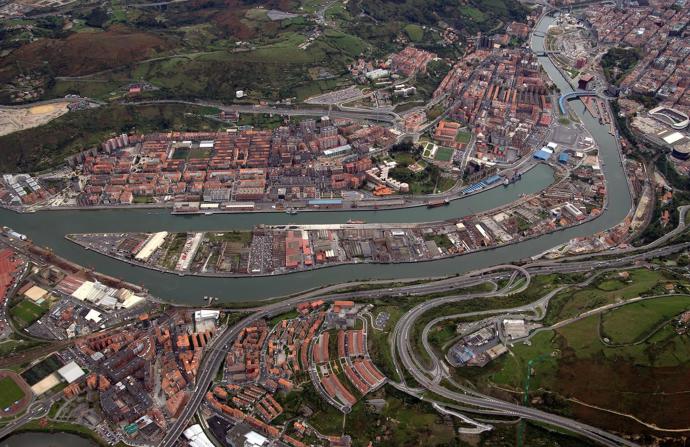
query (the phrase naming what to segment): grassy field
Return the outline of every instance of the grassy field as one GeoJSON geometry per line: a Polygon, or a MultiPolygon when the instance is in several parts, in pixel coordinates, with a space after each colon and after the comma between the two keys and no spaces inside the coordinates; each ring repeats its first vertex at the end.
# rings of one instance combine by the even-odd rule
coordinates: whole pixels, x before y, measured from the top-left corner
{"type": "Polygon", "coordinates": [[[211,149],[201,148],[194,148],[190,150],[189,154],[189,158],[192,159],[201,159],[210,157],[211,153],[211,149]]]}
{"type": "Polygon", "coordinates": [[[464,6],[460,8],[461,15],[462,14],[476,22],[481,22],[486,20],[485,14],[480,10],[476,8],[469,6],[464,6]]]}
{"type": "Polygon", "coordinates": [[[454,186],[455,182],[454,180],[446,177],[440,177],[437,183],[433,183],[427,180],[420,181],[416,181],[409,184],[410,188],[410,192],[413,194],[427,194],[438,193],[443,192],[448,190],[454,186]]]}
{"type": "Polygon", "coordinates": [[[170,270],[174,269],[178,261],[183,247],[186,241],[186,233],[175,233],[168,236],[160,250],[166,250],[161,258],[158,262],[159,265],[170,270]]]}
{"type": "Polygon", "coordinates": [[[405,32],[411,42],[419,42],[423,39],[424,35],[424,31],[422,27],[418,25],[413,24],[409,24],[404,27],[405,32]]]}
{"type": "Polygon", "coordinates": [[[252,238],[252,231],[227,231],[229,232],[216,233],[210,232],[205,235],[212,241],[227,242],[234,242],[239,244],[246,245],[250,243],[252,238]]]}
{"type": "Polygon", "coordinates": [[[436,152],[435,155],[434,159],[438,161],[446,162],[450,161],[453,155],[454,151],[453,149],[446,147],[439,147],[436,152]]]}
{"type": "Polygon", "coordinates": [[[654,431],[629,419],[574,403],[574,399],[598,407],[636,416],[646,422],[667,428],[684,427],[686,422],[680,415],[690,411],[690,404],[684,396],[687,375],[690,371],[690,339],[676,333],[672,325],[666,325],[642,343],[611,347],[602,342],[599,334],[600,324],[611,332],[617,341],[637,341],[664,321],[688,308],[690,297],[669,296],[642,303],[626,305],[603,316],[593,315],[558,329],[540,332],[533,337],[529,345],[521,344],[514,346],[508,353],[482,369],[459,369],[455,371],[460,380],[466,379],[488,392],[521,400],[520,394],[506,394],[503,390],[508,389],[521,393],[529,376],[530,400],[550,411],[558,411],[605,428],[636,434],[654,431]]]}
{"type": "Polygon", "coordinates": [[[400,306],[390,305],[375,306],[377,307],[372,311],[372,315],[376,316],[380,312],[387,312],[390,316],[386,327],[381,331],[370,328],[367,335],[368,352],[372,360],[385,376],[397,381],[401,379],[396,371],[393,361],[390,348],[389,337],[393,328],[404,312],[400,306]]]}
{"type": "Polygon", "coordinates": [[[4,356],[12,353],[17,352],[41,345],[43,342],[33,341],[17,338],[16,335],[0,342],[0,356],[4,356]]]}
{"type": "Polygon", "coordinates": [[[415,163],[416,161],[413,155],[409,153],[405,152],[396,152],[391,154],[392,158],[399,164],[401,165],[408,166],[415,163]]]}
{"type": "Polygon", "coordinates": [[[608,304],[646,294],[651,294],[655,291],[663,294],[662,283],[671,279],[664,272],[644,269],[629,270],[629,277],[625,280],[616,273],[607,273],[600,279],[595,281],[594,286],[579,290],[567,290],[558,294],[550,301],[544,323],[550,325],[562,320],[578,315],[588,310],[608,304]]]}
{"type": "MultiPolygon", "coordinates": [[[[378,439],[377,445],[386,446],[417,446],[421,445],[434,446],[456,445],[456,439],[453,426],[445,423],[430,405],[405,395],[390,387],[386,387],[368,398],[380,398],[385,399],[385,407],[379,412],[371,409],[361,400],[352,408],[352,412],[344,418],[344,432],[353,435],[353,445],[365,447],[371,441],[378,439]]],[[[343,417],[337,410],[318,412],[310,421],[314,427],[328,434],[341,433],[343,429],[343,417]]]]}
{"type": "Polygon", "coordinates": [[[23,398],[25,395],[23,391],[19,386],[13,379],[9,377],[4,378],[0,379],[0,409],[3,409],[9,407],[19,400],[23,398]]]}
{"type": "Polygon", "coordinates": [[[448,249],[453,246],[453,244],[450,240],[447,235],[441,234],[439,235],[425,236],[425,240],[433,240],[435,243],[439,248],[448,249]]]}
{"type": "Polygon", "coordinates": [[[302,33],[286,31],[246,51],[221,49],[196,56],[191,64],[186,58],[156,60],[142,63],[132,69],[129,76],[134,79],[146,79],[158,87],[157,96],[193,97],[212,98],[218,100],[235,101],[235,90],[244,90],[251,101],[283,99],[293,97],[301,99],[339,87],[341,83],[348,83],[345,67],[355,57],[368,51],[369,44],[357,37],[337,30],[329,30],[305,49],[298,47],[305,43],[306,37],[302,33]],[[324,78],[315,79],[308,73],[314,68],[330,74],[324,78]]]}
{"type": "Polygon", "coordinates": [[[366,52],[368,48],[368,44],[358,37],[340,31],[329,29],[324,34],[324,42],[328,45],[342,52],[346,55],[352,57],[356,57],[366,52]]]}
{"type": "Polygon", "coordinates": [[[284,320],[294,319],[300,315],[296,310],[294,310],[277,316],[270,320],[268,324],[269,328],[274,326],[284,320]]]}
{"type": "Polygon", "coordinates": [[[48,310],[47,306],[43,305],[38,305],[27,299],[24,299],[10,309],[10,314],[14,319],[16,324],[22,329],[31,325],[45,314],[48,310]]]}
{"type": "Polygon", "coordinates": [[[456,142],[466,144],[470,142],[471,138],[471,133],[469,132],[463,131],[459,131],[456,136],[456,142]]]}
{"type": "Polygon", "coordinates": [[[276,115],[271,116],[267,114],[241,114],[239,119],[237,123],[240,126],[251,126],[260,128],[265,129],[274,129],[284,124],[284,118],[280,116],[276,115]]]}
{"type": "Polygon", "coordinates": [[[683,295],[649,300],[631,304],[608,312],[602,316],[602,334],[610,339],[611,343],[618,344],[632,343],[642,339],[665,322],[690,308],[690,296],[683,295]]]}
{"type": "Polygon", "coordinates": [[[124,93],[124,91],[118,92],[119,89],[127,85],[127,81],[123,80],[119,81],[112,78],[103,77],[103,78],[91,81],[87,79],[78,81],[64,80],[56,80],[49,93],[51,96],[58,97],[64,96],[68,94],[77,94],[91,98],[104,100],[109,98],[111,94],[124,93]]]}

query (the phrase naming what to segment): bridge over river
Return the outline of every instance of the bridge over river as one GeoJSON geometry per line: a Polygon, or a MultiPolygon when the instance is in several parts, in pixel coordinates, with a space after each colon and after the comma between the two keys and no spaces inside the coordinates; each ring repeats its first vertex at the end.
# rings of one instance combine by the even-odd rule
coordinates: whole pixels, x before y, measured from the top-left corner
{"type": "MultiPolygon", "coordinates": [[[[195,231],[249,228],[258,224],[278,225],[291,223],[312,224],[343,223],[352,218],[380,223],[391,222],[421,222],[459,217],[496,207],[514,201],[522,194],[530,194],[546,188],[553,180],[553,173],[549,167],[541,164],[523,176],[523,180],[506,188],[496,188],[477,195],[454,201],[448,206],[431,209],[423,207],[394,210],[343,212],[305,212],[295,216],[279,213],[222,214],[210,216],[172,216],[167,209],[144,210],[140,209],[96,211],[46,211],[33,214],[19,214],[0,209],[0,222],[25,234],[37,243],[52,248],[56,254],[95,270],[146,287],[155,296],[180,304],[200,304],[205,296],[218,297],[221,303],[256,300],[285,295],[325,285],[357,280],[451,275],[525,258],[540,253],[575,237],[586,236],[613,227],[625,218],[632,203],[627,181],[621,163],[617,138],[609,134],[609,127],[602,125],[581,107],[573,103],[569,106],[581,119],[599,146],[609,195],[608,206],[600,217],[585,224],[512,245],[449,259],[407,264],[360,264],[339,266],[279,276],[254,278],[210,278],[190,276],[180,277],[140,268],[86,250],[66,240],[64,236],[69,233],[81,232],[86,233],[139,231],[195,231]]],[[[539,62],[565,97],[564,101],[581,95],[571,87],[548,57],[540,56],[539,62]]],[[[532,49],[538,53],[544,51],[544,32],[555,19],[546,17],[531,38],[532,49]]]]}
{"type": "Polygon", "coordinates": [[[566,114],[565,107],[568,100],[584,96],[598,96],[597,92],[591,91],[581,90],[578,90],[563,94],[559,97],[558,103],[559,101],[559,107],[561,114],[566,114]]]}

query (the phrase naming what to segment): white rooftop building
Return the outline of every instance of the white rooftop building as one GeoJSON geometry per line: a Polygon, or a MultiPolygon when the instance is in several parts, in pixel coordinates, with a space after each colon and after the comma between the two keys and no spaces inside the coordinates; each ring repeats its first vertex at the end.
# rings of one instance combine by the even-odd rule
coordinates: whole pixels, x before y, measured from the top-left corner
{"type": "Polygon", "coordinates": [[[211,310],[203,309],[194,312],[194,317],[197,322],[210,319],[216,320],[218,319],[220,315],[220,311],[216,310],[211,310]]]}
{"type": "Polygon", "coordinates": [[[365,74],[366,78],[373,81],[390,75],[390,71],[383,69],[377,69],[370,71],[365,74]]]}
{"type": "Polygon", "coordinates": [[[86,315],[84,318],[88,321],[92,321],[95,323],[99,323],[102,319],[101,313],[95,310],[91,309],[86,315]]]}
{"type": "Polygon", "coordinates": [[[263,447],[268,445],[268,439],[261,435],[253,431],[249,431],[245,436],[245,441],[243,447],[263,447]]]}
{"type": "Polygon", "coordinates": [[[168,232],[160,232],[154,233],[149,237],[147,241],[135,256],[135,260],[146,262],[149,258],[156,250],[162,246],[164,242],[166,237],[168,236],[168,232]]]}
{"type": "Polygon", "coordinates": [[[187,439],[191,447],[215,447],[215,446],[206,435],[203,430],[199,424],[195,424],[186,429],[183,433],[187,439]]]}
{"type": "Polygon", "coordinates": [[[74,360],[65,365],[57,371],[58,375],[70,384],[74,382],[86,374],[81,368],[74,360]]]}
{"type": "Polygon", "coordinates": [[[503,321],[504,332],[506,336],[511,339],[517,339],[526,337],[529,333],[529,329],[528,331],[525,320],[507,319],[503,321]]]}

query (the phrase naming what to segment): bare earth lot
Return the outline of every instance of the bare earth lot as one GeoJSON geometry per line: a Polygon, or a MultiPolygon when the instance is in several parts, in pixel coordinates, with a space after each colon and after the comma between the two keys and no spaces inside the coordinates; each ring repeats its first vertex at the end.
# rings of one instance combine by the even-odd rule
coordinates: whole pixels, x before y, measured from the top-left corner
{"type": "Polygon", "coordinates": [[[59,102],[41,105],[18,108],[4,108],[0,107],[0,136],[12,133],[18,131],[43,125],[60,116],[68,112],[68,101],[59,102]]]}

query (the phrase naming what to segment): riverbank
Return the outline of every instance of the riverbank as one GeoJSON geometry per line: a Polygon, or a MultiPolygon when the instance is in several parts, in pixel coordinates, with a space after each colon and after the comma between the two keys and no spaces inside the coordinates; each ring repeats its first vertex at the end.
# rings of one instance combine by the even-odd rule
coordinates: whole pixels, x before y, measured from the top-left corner
{"type": "Polygon", "coordinates": [[[423,259],[416,261],[395,261],[387,262],[371,261],[349,262],[336,262],[307,268],[269,273],[249,273],[245,274],[233,273],[203,272],[194,272],[173,270],[157,267],[115,254],[111,252],[94,250],[85,243],[74,238],[75,235],[65,235],[65,239],[87,250],[93,251],[99,254],[132,266],[180,277],[191,276],[206,278],[267,278],[294,274],[349,265],[394,265],[419,264],[471,255],[475,253],[494,250],[526,242],[530,240],[542,237],[546,234],[564,231],[596,220],[601,215],[597,215],[574,224],[545,233],[532,235],[515,241],[483,247],[475,250],[427,259],[423,259]]]}
{"type": "MultiPolygon", "coordinates": [[[[443,201],[452,202],[472,197],[489,191],[504,185],[502,180],[475,191],[467,193],[462,193],[462,189],[449,194],[442,193],[438,194],[431,194],[426,198],[422,196],[401,195],[391,196],[384,199],[373,197],[366,197],[366,202],[377,201],[381,203],[365,206],[357,205],[356,201],[351,202],[349,208],[319,208],[299,207],[295,204],[285,203],[281,208],[277,208],[275,202],[259,202],[259,207],[255,209],[239,208],[228,208],[224,209],[208,208],[192,212],[174,212],[175,202],[118,204],[85,206],[74,205],[60,206],[43,206],[39,207],[23,206],[19,207],[0,204],[0,208],[22,214],[46,211],[87,211],[110,210],[123,210],[138,209],[149,210],[172,209],[171,215],[178,215],[182,216],[191,215],[238,214],[286,213],[287,210],[293,209],[299,212],[359,212],[397,210],[422,207],[427,207],[431,202],[443,201]],[[386,202],[390,202],[403,200],[402,205],[394,204],[387,205],[386,202]]],[[[516,171],[522,176],[528,173],[541,163],[526,163],[525,167],[516,171]]],[[[233,202],[233,204],[241,204],[245,202],[233,202]]],[[[256,206],[255,202],[246,202],[247,204],[252,203],[256,206]]],[[[509,171],[512,168],[504,168],[509,171]]]]}
{"type": "MultiPolygon", "coordinates": [[[[95,432],[81,425],[64,422],[48,421],[48,425],[44,426],[37,420],[33,420],[14,430],[11,435],[0,441],[3,447],[7,446],[12,447],[33,447],[37,445],[32,443],[33,439],[27,444],[19,444],[15,445],[7,442],[13,436],[29,434],[45,435],[47,434],[51,435],[51,441],[47,441],[49,446],[54,436],[64,434],[70,435],[85,441],[83,447],[89,446],[108,447],[113,445],[106,442],[95,432]]],[[[79,447],[79,444],[74,445],[75,439],[69,444],[74,447],[79,447]]],[[[123,447],[127,444],[119,443],[115,447],[123,447]]]]}
{"type": "MultiPolygon", "coordinates": [[[[281,240],[287,232],[301,232],[300,239],[305,240],[310,253],[317,253],[316,242],[323,231],[333,235],[326,238],[337,242],[339,248],[330,247],[337,253],[351,252],[339,242],[348,239],[351,232],[358,235],[358,240],[367,241],[367,234],[371,233],[373,238],[380,237],[374,234],[399,234],[408,250],[417,254],[414,259],[397,259],[391,255],[386,262],[374,257],[358,256],[345,260],[328,260],[324,258],[320,263],[306,262],[281,267],[275,264],[276,260],[273,253],[257,253],[249,256],[274,258],[275,269],[267,271],[248,265],[245,271],[216,271],[205,271],[213,252],[202,255],[208,260],[202,265],[189,261],[197,255],[197,247],[191,252],[173,253],[173,258],[187,258],[184,268],[169,268],[161,259],[159,249],[168,257],[168,247],[162,241],[154,252],[148,253],[146,261],[138,260],[132,251],[128,257],[118,247],[144,235],[150,240],[153,233],[143,235],[122,233],[69,234],[65,236],[67,240],[84,248],[136,267],[155,271],[168,275],[216,278],[274,277],[349,265],[416,264],[460,257],[483,251],[488,251],[521,243],[543,236],[548,233],[561,231],[596,220],[602,213],[592,213],[577,219],[570,218],[563,224],[565,217],[559,219],[563,226],[552,229],[548,213],[545,219],[529,222],[530,226],[546,230],[531,234],[522,231],[511,234],[506,233],[492,215],[521,216],[543,209],[536,205],[541,199],[539,194],[519,198],[514,202],[460,220],[456,219],[408,224],[351,224],[258,226],[247,237],[250,242],[259,233],[263,236],[267,235],[273,240],[281,240]],[[427,253],[425,245],[417,246],[412,241],[426,240],[429,231],[441,230],[441,237],[450,242],[446,228],[457,227],[463,230],[453,234],[454,250],[438,250],[438,255],[427,253]],[[473,237],[485,237],[484,242],[472,244],[473,237]],[[466,227],[478,228],[479,232],[474,236],[466,227]],[[156,260],[149,263],[149,256],[156,260]],[[465,234],[466,243],[460,234],[465,234]]],[[[195,232],[204,245],[212,244],[219,238],[223,240],[228,230],[212,230],[205,232],[195,232]]],[[[169,233],[165,240],[187,238],[181,233],[169,233]]],[[[606,206],[606,195],[601,203],[593,205],[600,208],[606,206]]],[[[559,186],[565,179],[559,179],[552,186],[559,186]]],[[[373,239],[369,243],[372,247],[379,243],[373,239]]],[[[566,201],[562,208],[573,207],[566,201]]],[[[387,241],[383,246],[391,245],[387,241]]]]}
{"type": "MultiPolygon", "coordinates": [[[[207,296],[218,297],[218,303],[257,302],[278,295],[290,295],[309,288],[358,280],[394,280],[406,278],[451,276],[501,263],[508,263],[535,255],[576,237],[588,236],[615,226],[628,214],[632,204],[627,178],[619,162],[620,158],[617,142],[598,122],[578,108],[572,112],[580,118],[599,148],[599,156],[606,163],[602,168],[607,181],[608,207],[596,220],[562,231],[547,234],[521,243],[460,257],[413,264],[353,264],[266,278],[227,278],[179,277],[172,281],[170,275],[129,265],[84,249],[66,240],[63,235],[73,233],[118,232],[150,232],[162,228],[174,231],[204,231],[216,228],[245,229],[261,223],[272,225],[289,224],[346,222],[349,213],[313,212],[291,216],[283,213],[248,213],[228,215],[174,217],[159,210],[138,210],[58,211],[47,213],[21,214],[0,210],[0,219],[7,225],[26,235],[39,245],[50,246],[56,254],[114,277],[127,277],[129,282],[142,285],[154,295],[181,305],[198,305],[207,296]]],[[[449,206],[429,209],[419,207],[399,210],[364,211],[356,217],[371,222],[419,222],[455,218],[498,206],[513,200],[521,194],[533,194],[553,184],[553,173],[543,165],[537,165],[522,181],[505,189],[493,189],[463,200],[452,202],[449,206]]],[[[538,57],[539,61],[554,83],[564,92],[570,91],[568,85],[547,57],[538,57]]],[[[534,52],[543,51],[543,39],[535,36],[531,42],[534,52]]],[[[536,25],[537,31],[546,29],[553,18],[547,17],[536,25]]]]}

